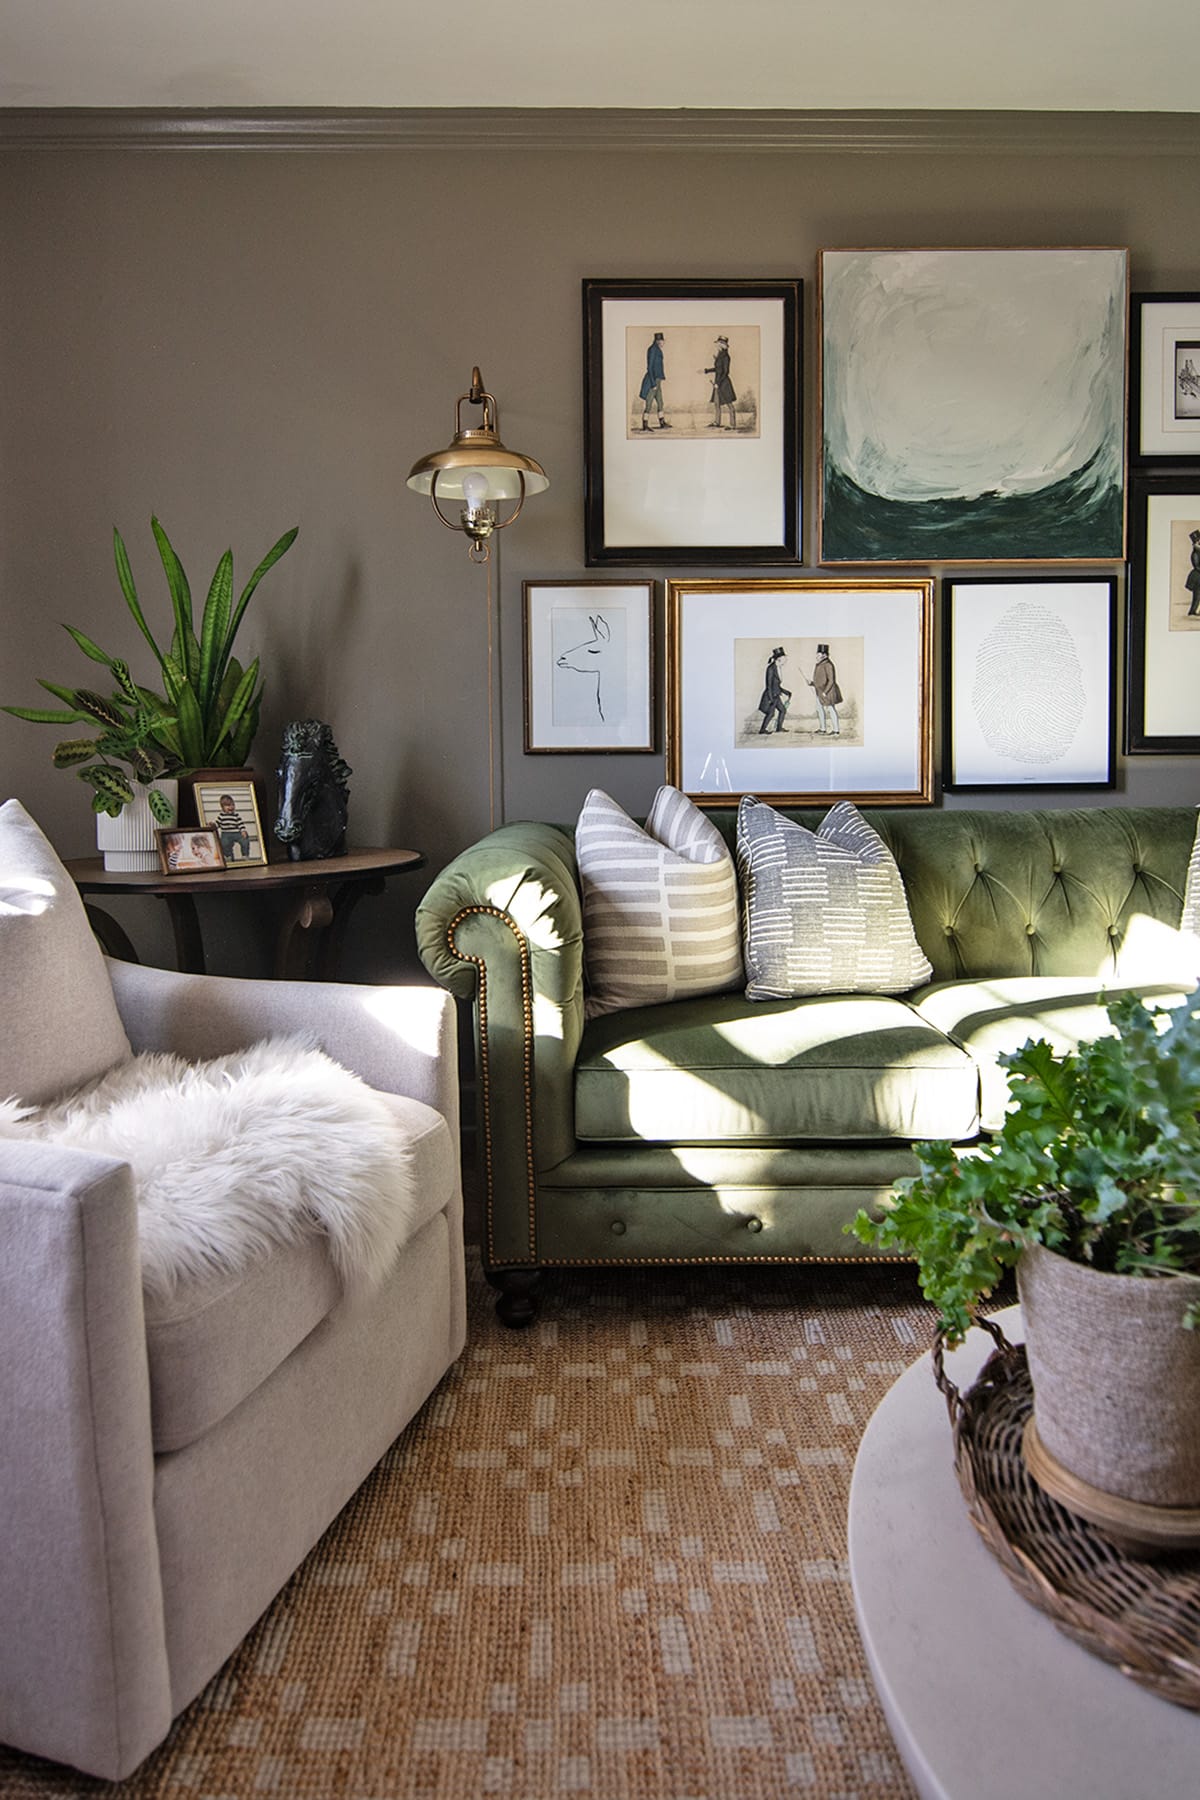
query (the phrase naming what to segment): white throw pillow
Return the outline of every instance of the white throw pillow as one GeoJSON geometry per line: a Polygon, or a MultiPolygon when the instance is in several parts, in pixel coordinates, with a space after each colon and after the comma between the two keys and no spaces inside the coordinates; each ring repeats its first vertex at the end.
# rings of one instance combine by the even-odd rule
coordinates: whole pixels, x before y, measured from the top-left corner
{"type": "Polygon", "coordinates": [[[677,788],[660,787],[644,829],[600,789],[589,792],[577,824],[576,845],[582,892],[588,1016],[738,987],[744,979],[740,941],[736,872],[731,855],[717,828],[677,788]]]}
{"type": "Polygon", "coordinates": [[[102,1074],[131,1055],[100,947],[91,931],[80,895],[47,839],[18,800],[9,800],[0,807],[0,993],[3,997],[3,1029],[0,1033],[0,1099],[14,1097],[36,1106],[102,1074]]]}
{"type": "Polygon", "coordinates": [[[903,993],[930,979],[933,970],[914,933],[902,879],[891,852],[849,801],[834,804],[816,834],[748,795],[739,805],[737,837],[738,872],[741,879],[748,1000],[764,1000],[810,994],[854,992],[903,993]]]}

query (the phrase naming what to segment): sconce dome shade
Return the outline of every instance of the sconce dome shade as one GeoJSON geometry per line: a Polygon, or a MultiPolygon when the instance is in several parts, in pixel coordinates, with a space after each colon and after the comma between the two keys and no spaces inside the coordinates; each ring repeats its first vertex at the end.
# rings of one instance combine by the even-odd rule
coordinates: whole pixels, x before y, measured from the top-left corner
{"type": "Polygon", "coordinates": [[[488,499],[515,500],[521,497],[523,475],[525,495],[540,493],[549,487],[549,479],[540,464],[521,453],[508,450],[494,434],[478,432],[460,432],[447,448],[421,457],[414,465],[405,484],[418,493],[431,494],[436,475],[438,497],[456,501],[465,497],[463,481],[474,470],[487,477],[488,499]]]}
{"type": "Polygon", "coordinates": [[[405,485],[417,492],[430,495],[437,480],[437,497],[453,500],[469,497],[462,482],[475,471],[487,482],[486,497],[476,482],[474,499],[522,501],[525,496],[542,492],[550,483],[542,467],[534,459],[507,449],[499,438],[497,401],[483,386],[478,366],[473,369],[470,390],[460,396],[456,405],[455,434],[448,448],[421,457],[413,466],[405,485]],[[482,419],[472,429],[462,424],[463,404],[482,406],[482,419]]]}

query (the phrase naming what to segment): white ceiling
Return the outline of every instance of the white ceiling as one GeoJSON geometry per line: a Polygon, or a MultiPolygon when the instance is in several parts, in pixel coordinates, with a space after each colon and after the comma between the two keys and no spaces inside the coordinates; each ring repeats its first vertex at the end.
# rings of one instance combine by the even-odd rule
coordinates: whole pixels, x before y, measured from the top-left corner
{"type": "Polygon", "coordinates": [[[0,106],[217,109],[470,107],[989,110],[1188,112],[1200,110],[1195,54],[1197,0],[735,0],[519,0],[506,7],[493,0],[105,0],[0,0],[0,106]]]}

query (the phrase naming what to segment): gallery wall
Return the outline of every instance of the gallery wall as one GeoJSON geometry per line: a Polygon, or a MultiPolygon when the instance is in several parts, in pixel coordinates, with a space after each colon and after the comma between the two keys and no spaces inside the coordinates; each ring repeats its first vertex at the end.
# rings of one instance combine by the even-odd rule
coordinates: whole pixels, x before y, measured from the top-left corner
{"type": "MultiPolygon", "coordinates": [[[[411,915],[429,874],[488,827],[487,577],[404,481],[416,457],[447,442],[474,363],[499,401],[502,437],[541,461],[552,482],[497,545],[496,721],[503,816],[572,820],[591,785],[644,813],[664,772],[663,756],[524,756],[522,751],[521,581],[584,577],[580,286],[584,277],[800,276],[805,281],[804,558],[815,556],[814,319],[816,251],[844,245],[1128,245],[1134,291],[1200,290],[1200,251],[1194,230],[1197,157],[1188,121],[951,115],[939,122],[764,131],[683,114],[639,135],[604,117],[458,120],[339,136],[332,122],[251,144],[252,133],[14,115],[0,122],[0,476],[0,701],[36,704],[36,676],[71,683],[93,673],[58,625],[75,623],[150,679],[112,571],[111,528],[121,527],[149,613],[163,621],[167,598],[148,523],[153,512],[168,529],[200,598],[227,544],[242,580],[286,526],[301,528],[295,547],[264,582],[245,620],[244,650],[261,653],[269,687],[254,764],[272,769],[286,718],[325,718],[350,766],[353,841],[420,847],[429,864],[359,910],[347,973],[383,979],[412,968],[411,915]]],[[[54,732],[0,716],[0,786],[34,811],[65,856],[89,854],[94,836],[83,785],[48,765],[54,732]]],[[[1053,794],[1050,804],[1196,803],[1200,768],[1193,758],[1120,758],[1116,793],[1053,794]]],[[[263,951],[262,921],[242,904],[205,914],[213,968],[255,973],[263,951]]],[[[146,953],[170,960],[148,906],[120,914],[146,953]]],[[[946,795],[939,805],[1039,804],[1047,795],[946,795]]],[[[637,572],[661,581],[705,570],[667,564],[637,572]]]]}

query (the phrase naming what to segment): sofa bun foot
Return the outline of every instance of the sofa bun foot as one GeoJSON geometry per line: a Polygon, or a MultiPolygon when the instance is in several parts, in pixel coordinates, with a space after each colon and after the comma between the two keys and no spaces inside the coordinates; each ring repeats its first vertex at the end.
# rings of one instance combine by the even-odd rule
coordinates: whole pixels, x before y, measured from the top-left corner
{"type": "Polygon", "coordinates": [[[537,1269],[501,1269],[485,1270],[486,1281],[500,1291],[496,1306],[496,1312],[502,1323],[511,1329],[522,1329],[532,1324],[538,1311],[541,1274],[537,1269]]]}

